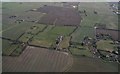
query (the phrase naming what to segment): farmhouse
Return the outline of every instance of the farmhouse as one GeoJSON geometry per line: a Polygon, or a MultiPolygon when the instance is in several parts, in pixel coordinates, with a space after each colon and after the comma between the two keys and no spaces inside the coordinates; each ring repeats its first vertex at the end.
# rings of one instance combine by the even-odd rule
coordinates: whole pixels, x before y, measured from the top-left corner
{"type": "Polygon", "coordinates": [[[79,26],[81,19],[81,18],[78,11],[72,8],[59,7],[55,6],[44,6],[42,7],[37,9],[38,12],[47,13],[47,14],[42,17],[38,22],[38,23],[52,25],[54,24],[55,25],[72,26],[79,26]]]}

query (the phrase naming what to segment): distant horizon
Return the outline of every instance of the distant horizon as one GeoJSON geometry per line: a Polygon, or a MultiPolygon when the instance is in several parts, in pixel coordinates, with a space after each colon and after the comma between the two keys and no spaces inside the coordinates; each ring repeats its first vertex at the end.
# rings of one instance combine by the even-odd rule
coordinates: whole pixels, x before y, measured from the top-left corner
{"type": "Polygon", "coordinates": [[[43,0],[45,1],[41,0],[42,1],[38,0],[1,0],[1,2],[119,2],[119,0],[43,0]]]}

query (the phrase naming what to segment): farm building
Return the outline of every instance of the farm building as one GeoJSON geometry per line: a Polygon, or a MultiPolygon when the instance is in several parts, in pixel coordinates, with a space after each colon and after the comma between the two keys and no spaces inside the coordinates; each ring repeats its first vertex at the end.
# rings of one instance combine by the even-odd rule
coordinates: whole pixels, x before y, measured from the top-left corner
{"type": "Polygon", "coordinates": [[[95,28],[95,35],[98,34],[109,34],[112,38],[113,39],[117,41],[120,41],[119,37],[120,33],[120,30],[108,29],[99,28],[95,28]]]}

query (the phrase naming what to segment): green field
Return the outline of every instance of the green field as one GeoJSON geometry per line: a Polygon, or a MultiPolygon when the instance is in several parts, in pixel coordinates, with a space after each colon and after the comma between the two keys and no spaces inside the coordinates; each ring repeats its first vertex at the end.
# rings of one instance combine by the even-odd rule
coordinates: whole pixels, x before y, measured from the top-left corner
{"type": "Polygon", "coordinates": [[[38,24],[36,24],[32,26],[25,32],[26,33],[22,35],[19,39],[19,41],[26,42],[32,37],[36,35],[36,34],[44,29],[46,25],[38,24]]]}
{"type": "Polygon", "coordinates": [[[20,45],[18,44],[11,44],[11,42],[6,40],[2,40],[2,53],[5,55],[9,55],[20,45]]]}
{"type": "Polygon", "coordinates": [[[84,36],[88,36],[93,38],[94,36],[94,27],[95,23],[101,23],[106,24],[107,28],[114,29],[118,29],[118,20],[117,15],[112,12],[113,11],[109,9],[110,7],[109,8],[108,3],[102,2],[93,2],[95,3],[91,2],[87,3],[87,2],[85,3],[83,2],[79,4],[79,9],[77,10],[81,11],[86,10],[86,12],[87,16],[86,16],[82,13],[80,14],[83,19],[81,23],[80,24],[81,28],[80,26],[72,35],[73,39],[72,38],[72,42],[81,42],[81,40],[82,40],[84,36]],[[94,12],[95,11],[99,14],[94,14],[94,12]]]}
{"type": "Polygon", "coordinates": [[[93,57],[93,54],[94,53],[90,52],[90,50],[84,47],[79,48],[81,49],[76,48],[72,48],[71,46],[70,51],[73,55],[80,56],[93,57]]]}
{"type": "Polygon", "coordinates": [[[5,37],[15,40],[23,33],[28,29],[31,28],[29,27],[33,25],[32,24],[26,23],[22,23],[19,25],[20,24],[15,24],[15,26],[12,26],[8,28],[10,29],[3,30],[2,35],[4,37],[5,37]]]}
{"type": "Polygon", "coordinates": [[[11,44],[8,40],[3,40],[2,38],[2,48],[3,50],[9,47],[11,44]]]}
{"type": "Polygon", "coordinates": [[[93,38],[94,36],[94,28],[86,27],[79,27],[72,35],[72,40],[70,41],[75,42],[76,42],[80,43],[86,35],[87,36],[88,36],[93,38]]]}
{"type": "Polygon", "coordinates": [[[91,2],[87,3],[88,2],[85,3],[83,2],[78,5],[80,5],[79,8],[80,11],[85,10],[86,10],[87,16],[83,16],[83,20],[81,24],[79,25],[84,26],[86,26],[93,27],[95,23],[102,23],[106,24],[108,28],[115,29],[119,28],[118,27],[118,20],[117,15],[113,13],[111,9],[108,9],[111,7],[107,4],[109,3],[103,2],[93,2],[95,3],[91,2]],[[94,12],[95,11],[99,14],[94,14],[94,12]]]}
{"type": "Polygon", "coordinates": [[[38,45],[42,46],[49,47],[53,44],[54,44],[57,37],[61,35],[64,36],[66,36],[70,34],[75,28],[76,27],[65,27],[61,26],[57,27],[59,26],[50,25],[43,31],[45,32],[41,32],[33,38],[31,44],[36,45],[40,46],[38,45]]]}
{"type": "Polygon", "coordinates": [[[110,51],[111,53],[114,49],[115,51],[115,44],[113,44],[113,41],[109,40],[101,40],[97,42],[97,48],[101,50],[110,51]]]}
{"type": "Polygon", "coordinates": [[[113,62],[107,62],[100,59],[91,58],[87,57],[84,57],[80,56],[82,57],[78,56],[79,57],[73,56],[74,58],[74,62],[71,68],[66,71],[71,72],[118,72],[118,64],[113,62]]]}

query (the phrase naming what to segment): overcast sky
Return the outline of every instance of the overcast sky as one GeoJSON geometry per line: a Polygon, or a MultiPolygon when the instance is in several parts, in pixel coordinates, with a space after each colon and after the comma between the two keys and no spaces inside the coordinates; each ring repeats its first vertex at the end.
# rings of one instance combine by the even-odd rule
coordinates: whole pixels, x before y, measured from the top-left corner
{"type": "Polygon", "coordinates": [[[0,1],[7,2],[118,2],[120,0],[2,0],[0,1]]]}

